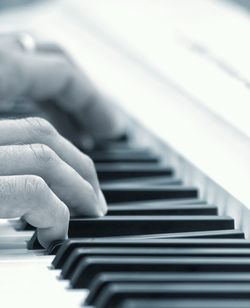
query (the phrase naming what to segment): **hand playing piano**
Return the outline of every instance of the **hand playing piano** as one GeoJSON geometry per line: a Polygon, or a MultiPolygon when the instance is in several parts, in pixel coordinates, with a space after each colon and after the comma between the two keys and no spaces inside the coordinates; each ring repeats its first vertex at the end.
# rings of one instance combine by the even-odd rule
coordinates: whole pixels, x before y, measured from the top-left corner
{"type": "Polygon", "coordinates": [[[105,139],[113,138],[122,133],[123,128],[120,120],[115,112],[111,103],[102,95],[98,91],[89,79],[73,62],[67,52],[57,45],[52,43],[37,41],[27,33],[22,35],[7,35],[0,37],[0,101],[13,101],[17,98],[23,97],[34,102],[37,109],[36,111],[51,122],[64,136],[74,141],[79,143],[82,136],[89,139],[92,138],[94,142],[105,139]]]}
{"type": "Polygon", "coordinates": [[[93,162],[90,158],[81,152],[66,139],[60,135],[52,125],[44,119],[38,118],[25,118],[27,119],[9,120],[4,120],[0,121],[0,214],[0,218],[11,218],[22,217],[29,223],[38,228],[38,237],[41,244],[46,247],[52,240],[63,239],[67,236],[69,216],[68,207],[72,214],[79,214],[83,216],[103,216],[106,212],[106,203],[100,188],[93,162]]]}
{"type": "Polygon", "coordinates": [[[82,134],[91,135],[94,140],[110,138],[120,134],[121,128],[109,105],[101,96],[89,80],[69,59],[56,45],[37,44],[36,49],[28,51],[21,47],[17,40],[12,37],[0,41],[0,102],[14,100],[19,97],[24,97],[34,101],[40,110],[45,111],[48,121],[38,117],[30,117],[23,119],[4,119],[0,121],[0,218],[11,218],[22,217],[29,223],[37,227],[39,241],[45,248],[53,240],[63,239],[67,236],[69,217],[69,209],[71,214],[80,214],[84,216],[103,216],[106,212],[106,203],[100,188],[94,165],[91,159],[80,151],[69,141],[58,132],[59,131],[75,140],[74,136],[77,130],[78,136],[82,134]],[[51,123],[57,126],[57,131],[51,123]]]}

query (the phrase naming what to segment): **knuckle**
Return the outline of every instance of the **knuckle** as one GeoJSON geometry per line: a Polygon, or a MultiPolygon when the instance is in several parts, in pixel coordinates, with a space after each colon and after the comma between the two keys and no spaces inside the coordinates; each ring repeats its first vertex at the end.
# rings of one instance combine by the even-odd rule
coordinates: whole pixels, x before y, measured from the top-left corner
{"type": "Polygon", "coordinates": [[[94,173],[96,172],[95,170],[95,166],[93,160],[88,156],[84,154],[84,159],[85,167],[90,173],[94,173]]]}
{"type": "Polygon", "coordinates": [[[65,57],[60,57],[60,58],[57,64],[57,69],[62,77],[63,79],[63,84],[62,95],[66,95],[68,90],[71,89],[71,88],[77,77],[77,71],[75,67],[67,61],[65,57]]]}
{"type": "Polygon", "coordinates": [[[82,171],[86,180],[93,184],[98,186],[98,179],[96,170],[95,165],[93,161],[90,157],[85,154],[83,154],[83,158],[82,169],[83,167],[82,171]]]}
{"type": "Polygon", "coordinates": [[[12,196],[15,193],[16,189],[17,186],[15,177],[12,177],[10,181],[9,177],[0,177],[0,194],[1,198],[5,198],[5,199],[12,196]]]}
{"type": "Polygon", "coordinates": [[[74,71],[74,69],[72,65],[65,57],[66,56],[61,55],[59,57],[58,55],[57,62],[57,66],[58,64],[61,68],[63,70],[69,74],[72,74],[74,71]]]}
{"type": "Polygon", "coordinates": [[[66,56],[58,55],[54,60],[53,66],[54,64],[54,69],[56,69],[59,74],[69,80],[71,80],[74,76],[75,72],[75,68],[72,65],[65,57],[66,56]]]}
{"type": "Polygon", "coordinates": [[[27,198],[33,198],[33,197],[37,198],[40,196],[44,196],[44,194],[48,191],[48,187],[46,183],[41,177],[34,175],[28,175],[30,176],[26,176],[24,180],[24,193],[27,198]]]}
{"type": "Polygon", "coordinates": [[[58,157],[56,153],[48,146],[43,144],[32,144],[30,145],[29,146],[30,150],[32,151],[35,157],[38,161],[40,163],[44,164],[53,163],[57,161],[58,161],[58,157]]]}
{"type": "Polygon", "coordinates": [[[32,135],[35,135],[35,137],[43,138],[54,137],[57,133],[56,129],[54,127],[50,122],[43,118],[39,117],[33,117],[29,118],[26,118],[25,120],[27,124],[28,122],[28,128],[29,130],[32,135]]]}
{"type": "Polygon", "coordinates": [[[63,203],[61,203],[61,211],[60,220],[59,220],[61,225],[62,222],[66,222],[68,225],[70,217],[70,212],[68,207],[63,203]]]}

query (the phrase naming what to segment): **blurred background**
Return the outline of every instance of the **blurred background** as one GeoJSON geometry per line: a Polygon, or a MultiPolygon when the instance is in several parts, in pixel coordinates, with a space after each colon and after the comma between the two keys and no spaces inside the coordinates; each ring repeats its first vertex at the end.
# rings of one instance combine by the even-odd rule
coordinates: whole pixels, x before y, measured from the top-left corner
{"type": "MultiPolygon", "coordinates": [[[[0,3],[1,10],[0,17],[0,33],[23,31],[29,31],[41,38],[43,37],[59,43],[69,51],[77,62],[104,91],[115,97],[129,95],[131,88],[135,87],[134,70],[143,70],[145,74],[159,81],[162,85],[176,89],[202,106],[209,109],[224,120],[235,126],[250,137],[250,125],[248,119],[250,108],[249,100],[250,74],[248,62],[250,51],[250,44],[247,38],[250,30],[249,1],[231,0],[191,0],[187,1],[175,0],[153,0],[121,1],[110,0],[104,1],[72,0],[36,1],[22,0],[2,1],[0,3]],[[125,80],[125,71],[128,71],[130,81],[125,80]]],[[[141,108],[141,99],[135,102],[141,108]]]]}

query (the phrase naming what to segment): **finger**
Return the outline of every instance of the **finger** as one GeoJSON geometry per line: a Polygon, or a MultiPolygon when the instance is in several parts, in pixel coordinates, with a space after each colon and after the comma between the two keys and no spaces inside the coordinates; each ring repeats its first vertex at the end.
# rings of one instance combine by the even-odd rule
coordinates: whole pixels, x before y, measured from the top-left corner
{"type": "Polygon", "coordinates": [[[5,46],[3,47],[12,49],[13,48],[23,50],[24,52],[28,49],[30,49],[29,46],[33,46],[32,50],[42,52],[54,52],[59,53],[66,54],[66,51],[58,44],[54,42],[46,40],[43,40],[36,35],[35,33],[31,33],[30,31],[19,31],[17,32],[13,32],[1,33],[0,36],[0,45],[5,46]]]}
{"type": "Polygon", "coordinates": [[[19,41],[19,37],[23,35],[23,33],[11,32],[7,32],[9,33],[2,33],[0,36],[0,47],[4,48],[5,49],[15,50],[16,49],[23,50],[22,46],[19,41]]]}
{"type": "Polygon", "coordinates": [[[62,55],[71,65],[75,65],[75,63],[73,61],[73,60],[64,48],[62,48],[59,44],[49,41],[45,41],[37,40],[35,41],[36,47],[36,52],[45,53],[54,53],[60,55],[62,55]]]}
{"type": "Polygon", "coordinates": [[[59,134],[53,126],[47,121],[41,118],[25,118],[27,119],[11,120],[4,120],[0,121],[0,145],[25,144],[43,144],[49,147],[65,162],[69,165],[84,179],[92,186],[99,200],[99,207],[103,214],[105,214],[107,210],[106,202],[101,191],[99,183],[93,161],[86,155],[80,151],[70,142],[59,134]]]}
{"type": "Polygon", "coordinates": [[[48,146],[40,144],[34,144],[30,145],[21,145],[1,146],[0,151],[0,175],[13,175],[33,174],[41,177],[49,186],[54,193],[75,213],[87,216],[103,216],[103,211],[101,201],[104,201],[95,192],[92,186],[85,180],[70,166],[66,163],[51,149],[48,146]]]}
{"type": "Polygon", "coordinates": [[[97,140],[110,139],[115,138],[123,134],[125,125],[124,120],[116,110],[115,106],[111,102],[111,101],[106,98],[102,96],[98,96],[96,95],[86,107],[82,108],[82,112],[77,113],[75,117],[78,121],[78,123],[82,123],[82,125],[86,132],[87,132],[97,140]]]}
{"type": "Polygon", "coordinates": [[[49,122],[41,118],[35,117],[33,118],[29,118],[13,120],[4,120],[0,121],[0,145],[27,144],[44,144],[50,147],[59,157],[73,168],[87,181],[92,185],[96,193],[99,193],[100,188],[98,180],[93,161],[86,155],[80,151],[69,141],[60,135],[56,130],[49,122]]]}
{"type": "MultiPolygon", "coordinates": [[[[82,112],[77,113],[76,116],[79,123],[90,133],[95,136],[96,139],[102,139],[106,137],[114,137],[118,134],[118,130],[122,132],[123,126],[119,122],[120,120],[118,116],[111,106],[109,101],[100,95],[96,95],[96,96],[89,105],[83,108],[82,112]],[[87,114],[88,116],[83,118],[83,114],[87,114]],[[106,136],[106,130],[109,133],[106,136]]],[[[74,66],[75,64],[69,54],[59,45],[53,42],[36,40],[36,52],[53,53],[63,56],[70,64],[74,66]]],[[[73,130],[67,128],[67,132],[73,130]]],[[[58,118],[57,116],[54,118],[58,118]]],[[[59,115],[62,116],[62,114],[59,115]]]]}
{"type": "Polygon", "coordinates": [[[65,49],[55,42],[42,40],[38,38],[33,38],[35,37],[27,33],[21,37],[17,38],[17,41],[21,41],[23,48],[22,48],[25,52],[26,48],[28,51],[33,49],[33,52],[40,53],[54,53],[64,57],[71,65],[75,65],[73,61],[73,60],[65,49]]]}
{"type": "Polygon", "coordinates": [[[27,50],[31,50],[34,52],[52,52],[59,53],[64,55],[69,56],[65,50],[58,44],[54,42],[45,40],[42,40],[35,35],[36,34],[29,32],[25,31],[23,32],[13,32],[0,34],[0,45],[4,46],[4,48],[14,49],[18,49],[21,51],[26,52],[27,50]]]}
{"type": "Polygon", "coordinates": [[[54,53],[65,54],[65,53],[64,49],[57,44],[53,42],[36,41],[36,50],[40,52],[50,52],[54,53]]]}
{"type": "Polygon", "coordinates": [[[0,55],[0,59],[3,76],[0,75],[0,81],[2,81],[2,92],[6,96],[25,96],[35,101],[41,102],[50,99],[51,103],[56,103],[58,107],[72,115],[86,129],[95,137],[102,138],[108,138],[120,134],[123,129],[120,121],[116,120],[112,106],[104,101],[89,79],[78,69],[70,64],[64,56],[56,54],[37,53],[9,52],[7,53],[2,50],[0,55]]]}
{"type": "Polygon", "coordinates": [[[50,243],[55,240],[66,239],[68,230],[69,216],[69,212],[66,206],[50,189],[43,179],[37,176],[31,175],[24,175],[20,176],[0,176],[0,187],[1,191],[0,198],[0,218],[13,218],[22,217],[30,224],[38,228],[38,240],[46,249],[50,243]]]}

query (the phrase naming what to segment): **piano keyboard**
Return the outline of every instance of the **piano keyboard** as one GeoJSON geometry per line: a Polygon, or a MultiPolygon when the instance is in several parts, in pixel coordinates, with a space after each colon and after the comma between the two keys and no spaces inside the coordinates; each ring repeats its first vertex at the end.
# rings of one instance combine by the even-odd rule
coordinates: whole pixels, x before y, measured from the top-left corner
{"type": "Polygon", "coordinates": [[[108,215],[99,219],[78,217],[71,218],[69,230],[69,240],[63,242],[59,241],[51,244],[46,252],[38,244],[34,228],[23,221],[12,221],[2,226],[6,230],[0,238],[0,270],[3,274],[0,292],[4,293],[9,303],[4,307],[12,307],[18,305],[34,306],[30,299],[38,301],[36,307],[47,305],[64,307],[129,308],[161,307],[190,308],[211,308],[250,307],[250,241],[245,238],[244,232],[235,228],[235,222],[232,217],[218,214],[218,204],[210,204],[200,197],[199,189],[185,184],[182,178],[178,176],[174,167],[163,154],[149,146],[140,145],[131,137],[101,146],[89,153],[95,162],[102,188],[108,202],[109,208],[108,215]],[[19,296],[10,300],[11,291],[19,296]]]}

